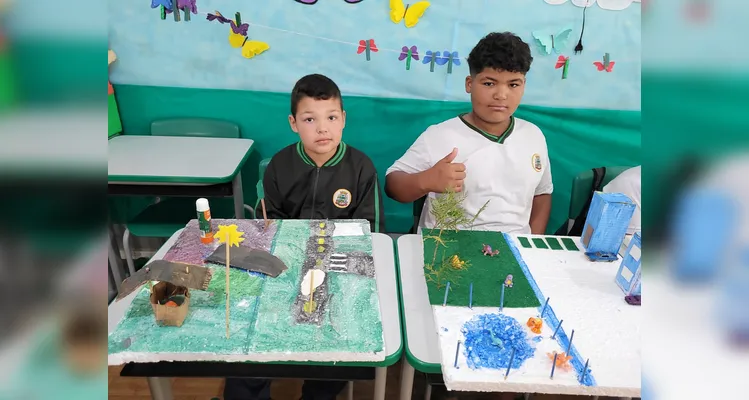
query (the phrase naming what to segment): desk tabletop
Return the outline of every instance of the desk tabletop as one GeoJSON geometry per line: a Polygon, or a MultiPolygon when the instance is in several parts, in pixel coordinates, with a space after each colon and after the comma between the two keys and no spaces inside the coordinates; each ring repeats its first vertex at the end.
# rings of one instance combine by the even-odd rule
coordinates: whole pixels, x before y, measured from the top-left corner
{"type": "MultiPolygon", "coordinates": [[[[625,305],[623,299],[624,295],[614,281],[619,262],[588,262],[580,251],[556,251],[522,247],[517,240],[517,235],[508,235],[514,244],[544,295],[550,297],[556,314],[562,316],[565,326],[574,328],[578,333],[575,337],[575,346],[593,362],[597,365],[595,372],[598,385],[627,388],[633,391],[639,391],[640,371],[640,322],[642,314],[641,308],[625,305]]],[[[441,373],[440,340],[435,325],[432,307],[429,302],[423,267],[423,247],[421,235],[403,235],[398,240],[399,270],[404,321],[405,353],[408,361],[415,369],[429,373],[441,373]]],[[[579,238],[573,238],[581,249],[579,238]]],[[[521,235],[530,238],[543,236],[521,235]]]]}
{"type": "MultiPolygon", "coordinates": [[[[376,272],[376,281],[381,313],[382,327],[385,340],[385,360],[378,362],[307,362],[283,362],[304,365],[368,366],[384,367],[395,364],[400,358],[402,350],[399,307],[393,241],[389,236],[379,233],[372,233],[372,251],[376,272]]],[[[124,316],[138,292],[137,291],[119,301],[111,303],[108,308],[108,334],[113,333],[124,316]]],[[[162,259],[177,240],[183,230],[179,230],[173,234],[152,258],[149,262],[162,259]]],[[[194,361],[199,361],[197,357],[194,361]]]]}
{"type": "Polygon", "coordinates": [[[229,182],[235,177],[249,156],[254,140],[241,138],[219,138],[139,135],[121,135],[108,140],[108,183],[163,183],[186,184],[215,184],[229,182]]]}

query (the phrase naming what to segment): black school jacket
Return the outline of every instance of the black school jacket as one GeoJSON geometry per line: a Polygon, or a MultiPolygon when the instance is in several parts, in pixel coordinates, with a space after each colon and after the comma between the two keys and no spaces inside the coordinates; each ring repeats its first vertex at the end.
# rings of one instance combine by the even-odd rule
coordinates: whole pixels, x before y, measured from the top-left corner
{"type": "Polygon", "coordinates": [[[363,153],[341,142],[334,156],[319,169],[303,150],[302,143],[298,142],[281,150],[273,156],[265,172],[263,180],[267,217],[274,219],[365,219],[369,221],[372,232],[385,232],[383,205],[376,170],[370,159],[363,153]]]}

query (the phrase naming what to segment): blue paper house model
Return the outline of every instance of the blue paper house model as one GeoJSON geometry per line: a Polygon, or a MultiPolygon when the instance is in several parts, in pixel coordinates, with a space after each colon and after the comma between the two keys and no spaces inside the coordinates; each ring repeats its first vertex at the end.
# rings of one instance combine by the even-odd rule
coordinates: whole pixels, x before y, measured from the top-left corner
{"type": "Polygon", "coordinates": [[[640,232],[636,232],[630,242],[617,273],[615,281],[619,287],[623,290],[626,295],[641,295],[641,236],[640,232]]]}
{"type": "Polygon", "coordinates": [[[592,261],[613,261],[617,259],[617,255],[624,238],[631,218],[635,210],[635,204],[625,195],[621,193],[611,193],[595,192],[592,198],[586,221],[582,233],[582,243],[585,249],[585,253],[592,261]]]}

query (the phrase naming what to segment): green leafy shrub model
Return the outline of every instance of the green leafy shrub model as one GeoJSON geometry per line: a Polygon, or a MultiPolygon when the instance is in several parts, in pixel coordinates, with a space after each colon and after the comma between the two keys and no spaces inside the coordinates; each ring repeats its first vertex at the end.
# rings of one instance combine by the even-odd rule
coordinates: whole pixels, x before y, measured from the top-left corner
{"type": "Polygon", "coordinates": [[[449,280],[452,285],[458,285],[459,272],[468,268],[470,263],[459,258],[458,254],[454,254],[447,258],[443,252],[441,261],[437,262],[437,255],[439,247],[447,247],[443,234],[444,231],[457,231],[461,229],[471,230],[476,219],[486,208],[489,201],[484,204],[475,215],[471,217],[462,206],[466,198],[465,192],[458,193],[449,188],[430,203],[430,212],[435,220],[435,229],[438,229],[438,234],[434,235],[434,229],[429,235],[425,232],[423,238],[424,242],[432,239],[435,243],[433,257],[431,263],[425,263],[426,276],[428,280],[435,283],[439,289],[444,287],[449,280]]]}

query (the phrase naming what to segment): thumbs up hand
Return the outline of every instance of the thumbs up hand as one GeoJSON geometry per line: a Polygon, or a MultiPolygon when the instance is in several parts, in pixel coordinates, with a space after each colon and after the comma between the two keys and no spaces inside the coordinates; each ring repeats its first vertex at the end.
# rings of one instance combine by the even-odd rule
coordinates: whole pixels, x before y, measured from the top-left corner
{"type": "Polygon", "coordinates": [[[452,163],[458,153],[458,149],[453,147],[453,150],[428,170],[426,171],[427,185],[430,192],[442,193],[449,188],[457,192],[463,191],[463,182],[466,176],[466,169],[464,163],[452,163]]]}

